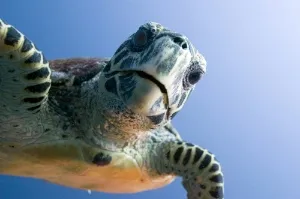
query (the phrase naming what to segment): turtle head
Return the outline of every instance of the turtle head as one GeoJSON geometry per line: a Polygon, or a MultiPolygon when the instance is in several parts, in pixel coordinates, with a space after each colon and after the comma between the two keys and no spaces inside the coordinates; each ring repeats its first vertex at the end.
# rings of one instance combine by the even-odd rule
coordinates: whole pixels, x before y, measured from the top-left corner
{"type": "Polygon", "coordinates": [[[206,62],[204,58],[195,48],[191,43],[188,38],[181,34],[169,30],[157,23],[151,22],[143,25],[120,46],[104,69],[102,79],[105,90],[121,100],[126,107],[134,113],[148,117],[154,125],[164,124],[172,118],[183,106],[187,98],[206,70],[206,62]]]}

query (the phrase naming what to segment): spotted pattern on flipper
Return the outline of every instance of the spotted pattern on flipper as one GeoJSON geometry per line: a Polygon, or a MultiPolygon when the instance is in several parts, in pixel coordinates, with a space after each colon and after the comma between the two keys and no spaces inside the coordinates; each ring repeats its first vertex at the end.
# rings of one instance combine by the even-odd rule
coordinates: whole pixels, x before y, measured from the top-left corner
{"type": "Polygon", "coordinates": [[[166,157],[165,169],[164,172],[168,173],[172,173],[183,177],[183,185],[188,193],[188,199],[221,199],[224,197],[223,190],[224,183],[223,176],[220,165],[217,161],[214,155],[207,150],[193,144],[181,141],[171,144],[170,150],[166,151],[165,157],[166,157]]]}
{"type": "Polygon", "coordinates": [[[19,41],[20,40],[22,35],[13,27],[11,26],[7,28],[6,38],[5,36],[4,40],[4,44],[11,46],[15,46],[19,41]]]}
{"type": "Polygon", "coordinates": [[[43,96],[42,97],[30,98],[25,98],[24,97],[23,102],[33,103],[37,103],[40,102],[46,98],[43,96]]]}
{"type": "MultiPolygon", "coordinates": [[[[0,75],[1,84],[0,88],[0,92],[3,93],[1,103],[3,107],[18,107],[18,111],[27,111],[35,113],[42,108],[47,99],[48,92],[50,88],[51,84],[50,76],[51,72],[48,61],[45,58],[42,52],[38,50],[32,42],[19,31],[11,25],[5,23],[0,19],[1,28],[0,29],[0,64],[1,68],[0,75]]],[[[6,110],[11,110],[11,108],[6,110]]]]}
{"type": "Polygon", "coordinates": [[[40,63],[42,57],[40,53],[38,52],[34,52],[33,55],[32,55],[27,59],[26,59],[24,63],[27,64],[31,64],[40,63]]]}
{"type": "Polygon", "coordinates": [[[48,67],[43,67],[39,69],[34,72],[30,73],[25,76],[25,78],[29,80],[33,80],[41,78],[47,78],[49,76],[50,72],[48,67]]]}
{"type": "Polygon", "coordinates": [[[220,183],[224,182],[223,181],[223,175],[219,173],[220,174],[214,175],[209,179],[213,182],[220,183]]]}
{"type": "Polygon", "coordinates": [[[26,110],[33,111],[34,111],[40,108],[41,105],[36,105],[38,106],[31,107],[26,110]]]}
{"type": "Polygon", "coordinates": [[[210,169],[209,172],[215,172],[219,170],[219,164],[213,164],[210,169]]]}
{"type": "Polygon", "coordinates": [[[50,86],[50,83],[49,82],[45,82],[45,83],[35,85],[26,87],[25,90],[28,91],[32,92],[33,93],[43,93],[47,91],[50,86]]]}
{"type": "Polygon", "coordinates": [[[25,39],[22,47],[21,48],[21,52],[24,52],[22,53],[27,52],[30,50],[34,47],[32,43],[29,39],[25,37],[24,39],[25,39]]]}

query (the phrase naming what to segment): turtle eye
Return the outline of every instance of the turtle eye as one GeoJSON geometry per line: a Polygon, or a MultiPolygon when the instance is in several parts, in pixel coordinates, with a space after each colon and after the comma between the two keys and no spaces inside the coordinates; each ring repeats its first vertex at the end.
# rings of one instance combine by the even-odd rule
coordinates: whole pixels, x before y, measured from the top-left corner
{"type": "Polygon", "coordinates": [[[201,79],[203,72],[201,69],[191,69],[193,70],[189,70],[186,74],[184,78],[183,83],[184,88],[189,89],[191,85],[192,86],[194,85],[201,79]]]}
{"type": "Polygon", "coordinates": [[[135,34],[133,38],[134,44],[139,47],[144,46],[147,42],[147,35],[145,31],[140,29],[141,30],[138,30],[135,34]]]}
{"type": "Polygon", "coordinates": [[[191,71],[187,76],[187,80],[189,84],[193,85],[197,83],[200,79],[202,74],[201,71],[195,70],[197,71],[191,71]]]}

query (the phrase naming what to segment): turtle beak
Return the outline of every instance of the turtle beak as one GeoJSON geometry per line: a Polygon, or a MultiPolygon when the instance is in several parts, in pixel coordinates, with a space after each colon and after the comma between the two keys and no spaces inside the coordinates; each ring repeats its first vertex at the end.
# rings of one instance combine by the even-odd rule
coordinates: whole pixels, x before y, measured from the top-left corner
{"type": "Polygon", "coordinates": [[[118,95],[123,101],[127,106],[130,109],[137,113],[151,117],[157,115],[161,115],[164,120],[169,119],[170,111],[168,94],[166,86],[154,76],[150,74],[146,71],[136,70],[125,70],[123,71],[115,71],[112,73],[118,74],[116,78],[118,79],[118,95]]]}
{"type": "Polygon", "coordinates": [[[136,74],[142,78],[147,79],[157,85],[160,90],[163,95],[164,93],[164,98],[166,99],[163,99],[166,109],[170,108],[169,107],[169,99],[167,90],[165,86],[161,82],[151,75],[148,74],[148,73],[141,71],[137,71],[136,74]]]}
{"type": "MultiPolygon", "coordinates": [[[[168,90],[164,84],[153,76],[147,73],[148,72],[140,71],[135,71],[137,75],[141,78],[146,79],[150,81],[156,85],[159,89],[163,97],[163,102],[165,111],[164,115],[163,113],[165,119],[163,120],[170,120],[171,116],[170,99],[169,100],[168,90]]],[[[155,124],[157,119],[155,118],[158,117],[162,115],[163,114],[158,114],[160,115],[152,116],[147,116],[150,118],[154,119],[154,122],[155,124]]],[[[157,124],[161,123],[159,122],[157,122],[157,124]]]]}

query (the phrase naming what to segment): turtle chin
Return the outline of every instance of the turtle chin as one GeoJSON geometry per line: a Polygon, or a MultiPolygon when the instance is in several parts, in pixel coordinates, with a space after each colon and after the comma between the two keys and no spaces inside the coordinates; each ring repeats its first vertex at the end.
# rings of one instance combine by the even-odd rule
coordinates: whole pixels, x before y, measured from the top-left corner
{"type": "Polygon", "coordinates": [[[134,113],[144,116],[148,117],[155,125],[162,123],[166,117],[166,113],[168,108],[168,98],[167,93],[162,84],[160,83],[149,75],[143,72],[139,71],[127,73],[125,77],[121,75],[119,80],[122,81],[121,79],[124,78],[126,79],[127,83],[124,82],[120,84],[119,90],[119,94],[122,100],[128,109],[129,109],[134,113]]]}

